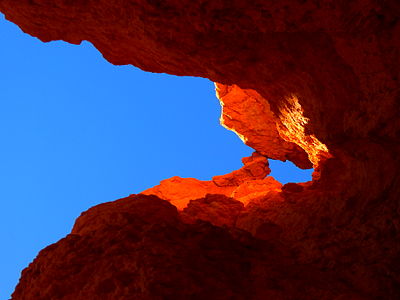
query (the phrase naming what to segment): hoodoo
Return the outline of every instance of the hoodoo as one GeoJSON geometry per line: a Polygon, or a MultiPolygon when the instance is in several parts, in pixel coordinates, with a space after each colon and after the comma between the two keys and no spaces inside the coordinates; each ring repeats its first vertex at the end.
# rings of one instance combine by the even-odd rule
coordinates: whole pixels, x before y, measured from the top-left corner
{"type": "Polygon", "coordinates": [[[132,64],[146,71],[205,77],[215,82],[217,95],[222,105],[221,124],[233,131],[255,151],[251,157],[243,158],[243,168],[226,175],[218,174],[210,181],[173,177],[140,194],[96,206],[81,214],[71,233],[58,242],[44,249],[24,271],[12,297],[16,300],[81,299],[346,299],[400,299],[400,66],[400,3],[394,0],[321,1],[293,0],[272,1],[258,0],[210,1],[104,0],[94,1],[0,0],[0,11],[23,30],[45,42],[57,40],[78,44],[84,40],[90,41],[112,65],[132,64]],[[269,175],[268,158],[291,161],[302,169],[314,167],[313,182],[282,185],[269,175]]]}

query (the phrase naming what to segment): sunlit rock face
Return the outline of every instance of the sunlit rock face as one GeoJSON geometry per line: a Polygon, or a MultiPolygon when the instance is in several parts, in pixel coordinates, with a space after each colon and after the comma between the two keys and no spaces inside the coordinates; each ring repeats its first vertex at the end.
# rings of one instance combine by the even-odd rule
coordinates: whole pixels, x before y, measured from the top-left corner
{"type": "Polygon", "coordinates": [[[282,126],[281,122],[273,113],[270,108],[269,102],[254,90],[249,89],[245,90],[235,85],[227,86],[229,85],[216,84],[216,93],[222,107],[221,119],[220,120],[223,126],[235,132],[242,139],[244,143],[270,158],[284,161],[288,159],[292,161],[298,166],[302,168],[311,168],[311,163],[304,150],[302,149],[294,142],[284,138],[285,136],[279,131],[282,126]]]}
{"type": "Polygon", "coordinates": [[[155,195],[170,202],[179,209],[183,209],[188,206],[191,200],[202,198],[209,194],[216,194],[223,195],[234,198],[246,205],[250,202],[264,196],[270,192],[275,191],[280,192],[282,185],[271,176],[267,176],[271,172],[266,158],[255,151],[251,157],[246,157],[242,159],[244,166],[240,169],[224,175],[214,176],[211,181],[202,181],[192,178],[187,178],[173,177],[162,181],[159,185],[142,192],[142,194],[149,195],[155,195]]]}
{"type": "Polygon", "coordinates": [[[400,136],[399,79],[400,9],[398,1],[328,1],[176,1],[110,0],[88,1],[0,0],[0,10],[25,31],[45,41],[61,39],[74,44],[88,39],[112,64],[132,64],[147,71],[206,77],[216,82],[217,95],[223,107],[221,119],[223,125],[235,131],[257,153],[244,161],[244,168],[226,175],[220,175],[206,182],[193,179],[171,178],[140,195],[91,208],[78,219],[71,235],[42,251],[37,258],[23,273],[12,299],[352,299],[400,299],[400,218],[400,188],[399,171],[400,136]],[[281,185],[270,177],[266,158],[290,160],[302,168],[315,167],[313,182],[281,185]]]}

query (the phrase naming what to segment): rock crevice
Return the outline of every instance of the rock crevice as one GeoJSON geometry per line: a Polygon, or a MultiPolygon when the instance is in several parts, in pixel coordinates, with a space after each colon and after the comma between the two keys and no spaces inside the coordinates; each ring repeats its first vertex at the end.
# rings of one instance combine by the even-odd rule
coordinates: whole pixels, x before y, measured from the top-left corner
{"type": "Polygon", "coordinates": [[[182,1],[108,0],[90,1],[0,0],[0,11],[24,31],[44,41],[61,40],[77,44],[84,40],[90,41],[113,64],[132,64],[147,71],[209,78],[216,83],[217,93],[223,107],[221,119],[223,125],[233,130],[258,153],[245,160],[243,169],[205,181],[173,177],[142,194],[94,207],[78,218],[72,234],[41,251],[33,263],[25,269],[12,299],[353,299],[400,299],[399,235],[400,227],[399,181],[400,125],[400,66],[400,7],[397,1],[263,1],[182,1]],[[266,158],[292,161],[301,168],[315,168],[312,182],[282,186],[270,177],[266,158]]]}

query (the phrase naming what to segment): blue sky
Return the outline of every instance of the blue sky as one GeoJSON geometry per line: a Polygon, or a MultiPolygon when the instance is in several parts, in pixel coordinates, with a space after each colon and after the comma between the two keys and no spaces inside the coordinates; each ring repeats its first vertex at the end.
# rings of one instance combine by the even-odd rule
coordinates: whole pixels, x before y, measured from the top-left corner
{"type": "MultiPolygon", "coordinates": [[[[132,66],[113,66],[103,59],[100,53],[89,43],[85,42],[79,46],[57,41],[46,44],[24,33],[15,24],[8,23],[0,13],[0,192],[0,234],[3,238],[3,244],[0,248],[0,299],[7,299],[13,291],[21,272],[37,254],[39,250],[65,236],[70,230],[76,217],[83,211],[94,205],[127,196],[158,184],[160,180],[174,176],[189,177],[208,180],[213,176],[227,173],[240,167],[242,157],[251,155],[252,150],[243,144],[237,136],[219,125],[220,106],[215,96],[213,83],[206,79],[146,73],[132,66]]],[[[282,182],[298,182],[310,180],[311,170],[301,171],[289,163],[271,162],[272,174],[282,182]]]]}

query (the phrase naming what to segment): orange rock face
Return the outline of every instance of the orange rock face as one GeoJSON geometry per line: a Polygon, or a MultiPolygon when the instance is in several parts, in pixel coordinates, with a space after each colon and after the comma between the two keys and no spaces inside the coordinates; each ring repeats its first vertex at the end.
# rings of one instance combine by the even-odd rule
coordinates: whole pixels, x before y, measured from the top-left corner
{"type": "Polygon", "coordinates": [[[289,160],[293,161],[296,165],[302,168],[311,168],[311,163],[305,151],[296,144],[296,140],[292,138],[283,130],[284,126],[271,110],[270,106],[267,100],[254,90],[248,89],[242,89],[236,85],[228,86],[229,85],[216,84],[217,97],[219,98],[222,107],[221,124],[225,127],[237,133],[244,143],[270,158],[284,161],[289,160]]]}
{"type": "Polygon", "coordinates": [[[23,273],[12,299],[352,299],[400,299],[400,203],[399,155],[400,151],[399,65],[400,59],[400,7],[397,1],[297,1],[293,0],[271,1],[182,1],[108,0],[90,1],[0,0],[0,10],[25,31],[45,41],[61,39],[71,43],[92,42],[112,64],[134,64],[147,71],[206,77],[216,82],[217,94],[223,108],[221,119],[223,125],[236,132],[245,143],[256,150],[256,154],[244,160],[242,169],[204,181],[173,177],[139,195],[94,207],[78,218],[72,234],[43,250],[23,273]],[[312,182],[281,185],[270,177],[267,158],[292,161],[301,168],[315,167],[312,182]]]}
{"type": "Polygon", "coordinates": [[[213,177],[211,181],[202,181],[192,178],[186,178],[174,177],[161,181],[160,185],[154,187],[142,192],[145,195],[155,195],[162,199],[169,201],[179,209],[184,209],[193,200],[206,197],[209,194],[216,194],[234,198],[246,205],[253,200],[255,200],[271,191],[280,191],[283,185],[270,176],[266,177],[270,172],[267,158],[255,152],[251,156],[242,159],[244,166],[240,169],[227,174],[213,177]]]}

